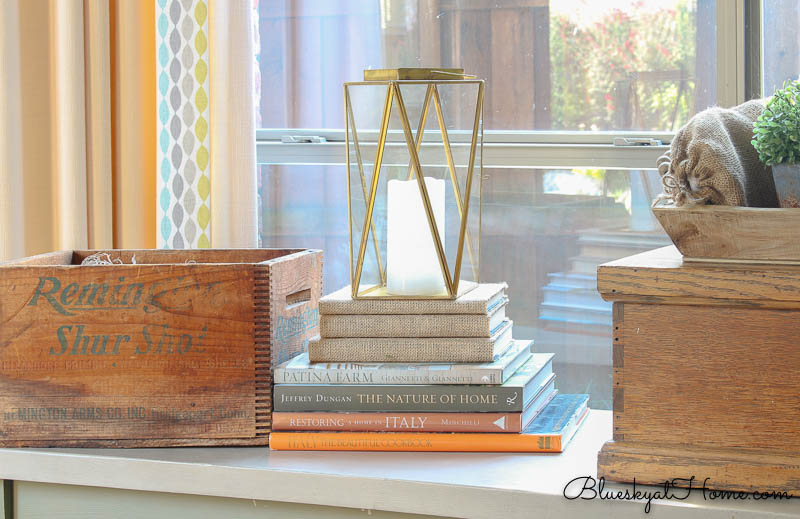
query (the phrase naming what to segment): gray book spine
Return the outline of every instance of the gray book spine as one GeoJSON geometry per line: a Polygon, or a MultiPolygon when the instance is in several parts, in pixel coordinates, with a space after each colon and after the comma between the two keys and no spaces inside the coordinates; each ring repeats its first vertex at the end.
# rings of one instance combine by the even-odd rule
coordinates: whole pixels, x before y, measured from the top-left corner
{"type": "Polygon", "coordinates": [[[438,412],[523,412],[523,387],[482,386],[422,385],[417,386],[397,385],[390,386],[382,385],[305,385],[283,384],[274,386],[273,406],[275,411],[402,411],[421,412],[425,411],[438,412]]]}

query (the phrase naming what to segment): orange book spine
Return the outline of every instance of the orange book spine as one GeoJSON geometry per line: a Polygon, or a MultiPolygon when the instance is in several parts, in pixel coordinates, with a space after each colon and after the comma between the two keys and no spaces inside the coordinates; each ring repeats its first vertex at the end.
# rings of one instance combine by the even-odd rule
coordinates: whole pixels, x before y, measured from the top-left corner
{"type": "Polygon", "coordinates": [[[269,439],[270,448],[274,450],[318,450],[341,451],[399,451],[468,452],[562,452],[561,436],[557,434],[552,435],[475,433],[400,433],[336,432],[272,432],[269,439]]]}
{"type": "Polygon", "coordinates": [[[522,413],[365,413],[361,412],[347,413],[302,412],[273,412],[272,417],[272,431],[341,431],[364,432],[419,432],[520,433],[522,426],[522,413]]]}

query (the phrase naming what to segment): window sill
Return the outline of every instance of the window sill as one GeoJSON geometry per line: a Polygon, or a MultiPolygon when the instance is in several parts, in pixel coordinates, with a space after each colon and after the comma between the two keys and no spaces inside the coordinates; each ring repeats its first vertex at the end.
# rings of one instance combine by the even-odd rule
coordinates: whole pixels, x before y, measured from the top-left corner
{"type": "MultiPolygon", "coordinates": [[[[565,484],[577,476],[595,476],[597,450],[611,437],[611,412],[592,411],[584,425],[563,454],[384,453],[274,452],[260,448],[106,449],[0,449],[0,479],[246,499],[457,517],[502,517],[506,518],[608,516],[643,517],[643,502],[600,500],[566,500],[562,494],[565,484]]],[[[790,502],[757,504],[751,501],[704,501],[699,491],[684,501],[653,501],[652,508],[664,517],[728,517],[737,513],[789,514],[797,511],[790,502]]],[[[608,484],[605,490],[624,489],[629,485],[608,484]]]]}

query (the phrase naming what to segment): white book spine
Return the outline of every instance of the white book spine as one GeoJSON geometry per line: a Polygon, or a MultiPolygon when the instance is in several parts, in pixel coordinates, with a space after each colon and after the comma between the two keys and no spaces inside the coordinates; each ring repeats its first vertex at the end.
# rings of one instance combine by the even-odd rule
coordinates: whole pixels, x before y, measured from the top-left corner
{"type": "Polygon", "coordinates": [[[273,376],[275,384],[344,384],[355,385],[366,384],[381,385],[418,384],[422,385],[435,384],[501,384],[532,356],[531,349],[531,341],[521,340],[512,341],[512,345],[498,361],[490,364],[454,364],[450,363],[406,364],[333,363],[310,364],[306,361],[300,362],[296,359],[276,368],[273,376]]]}
{"type": "Polygon", "coordinates": [[[484,369],[448,366],[449,369],[416,371],[401,369],[388,369],[370,370],[348,369],[324,370],[310,368],[306,369],[290,369],[276,368],[273,381],[277,384],[350,384],[354,385],[369,384],[383,384],[387,385],[400,384],[418,385],[457,384],[473,385],[478,384],[502,384],[503,370],[499,368],[488,368],[484,369]]]}

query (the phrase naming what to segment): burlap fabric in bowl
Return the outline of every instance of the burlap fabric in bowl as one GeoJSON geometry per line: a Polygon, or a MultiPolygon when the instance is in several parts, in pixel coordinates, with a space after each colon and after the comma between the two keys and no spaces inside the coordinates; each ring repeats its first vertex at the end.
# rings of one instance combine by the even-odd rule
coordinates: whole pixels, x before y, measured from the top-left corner
{"type": "Polygon", "coordinates": [[[753,136],[753,124],[765,108],[763,100],[752,100],[730,109],[713,107],[696,114],[687,124],[678,131],[671,144],[671,150],[657,160],[658,168],[662,178],[664,191],[656,203],[690,206],[703,204],[758,207],[779,207],[771,169],[760,161],[757,152],[751,143],[753,136]]]}

